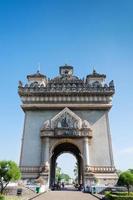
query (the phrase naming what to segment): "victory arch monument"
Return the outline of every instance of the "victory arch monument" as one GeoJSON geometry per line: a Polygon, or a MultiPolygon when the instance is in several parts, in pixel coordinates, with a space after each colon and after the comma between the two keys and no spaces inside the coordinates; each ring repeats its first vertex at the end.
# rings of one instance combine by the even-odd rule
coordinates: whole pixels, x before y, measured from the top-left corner
{"type": "Polygon", "coordinates": [[[77,160],[78,166],[78,184],[91,185],[96,178],[100,184],[115,184],[117,179],[116,171],[114,165],[112,149],[111,138],[108,115],[109,111],[112,106],[112,100],[115,90],[113,80],[108,85],[105,81],[106,75],[97,73],[95,70],[84,78],[81,79],[73,74],[73,67],[66,65],[59,68],[59,75],[51,79],[37,71],[37,73],[27,76],[28,83],[24,86],[20,80],[19,83],[18,92],[22,102],[21,106],[25,114],[25,116],[20,161],[20,167],[23,179],[34,179],[39,177],[43,178],[48,187],[55,182],[55,175],[56,161],[59,155],[65,152],[72,153],[77,160]]]}

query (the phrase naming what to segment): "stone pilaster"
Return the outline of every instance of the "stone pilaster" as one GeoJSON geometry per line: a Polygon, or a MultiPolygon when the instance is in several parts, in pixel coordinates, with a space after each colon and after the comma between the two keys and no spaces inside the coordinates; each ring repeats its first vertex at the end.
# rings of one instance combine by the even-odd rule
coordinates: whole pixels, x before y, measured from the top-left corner
{"type": "Polygon", "coordinates": [[[45,165],[49,165],[49,137],[44,137],[42,140],[42,165],[45,166],[45,165]]]}
{"type": "Polygon", "coordinates": [[[40,175],[40,176],[44,181],[44,183],[46,187],[47,190],[49,186],[49,166],[50,168],[49,163],[49,137],[44,137],[42,140],[42,161],[41,166],[42,164],[42,169],[40,175]]]}
{"type": "Polygon", "coordinates": [[[84,166],[85,168],[89,166],[90,162],[90,161],[89,158],[90,160],[89,151],[89,141],[88,137],[85,137],[84,140],[84,166]]]}

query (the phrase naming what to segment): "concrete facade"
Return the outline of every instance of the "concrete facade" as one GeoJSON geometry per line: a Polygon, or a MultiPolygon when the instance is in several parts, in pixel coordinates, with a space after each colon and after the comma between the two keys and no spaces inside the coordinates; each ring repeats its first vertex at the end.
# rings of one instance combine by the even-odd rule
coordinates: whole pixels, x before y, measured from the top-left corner
{"type": "Polygon", "coordinates": [[[51,184],[54,179],[54,174],[51,169],[55,170],[55,161],[57,156],[65,151],[73,153],[79,162],[79,183],[83,183],[85,186],[93,183],[95,178],[98,178],[100,184],[115,184],[117,177],[115,170],[113,158],[110,129],[109,124],[108,114],[112,104],[112,97],[114,93],[114,88],[113,81],[110,82],[109,87],[105,82],[106,75],[96,73],[96,71],[86,77],[85,82],[73,75],[73,67],[69,66],[62,66],[60,69],[60,76],[50,80],[45,76],[37,72],[36,74],[27,76],[29,82],[25,86],[19,81],[19,92],[22,102],[22,107],[25,113],[25,117],[21,151],[20,162],[20,167],[22,172],[23,178],[27,179],[42,176],[47,184],[51,184]]]}
{"type": "MultiPolygon", "coordinates": [[[[89,121],[93,130],[93,140],[91,141],[91,145],[89,145],[90,157],[90,165],[102,166],[111,165],[113,164],[112,151],[109,144],[109,139],[110,135],[108,124],[108,112],[106,111],[93,111],[87,110],[89,111],[76,110],[75,113],[76,114],[83,119],[89,121]]],[[[26,111],[25,116],[25,126],[23,140],[23,145],[21,161],[21,165],[26,166],[39,166],[41,163],[41,145],[40,134],[40,130],[43,125],[44,122],[52,118],[62,110],[58,110],[50,111],[52,110],[48,111],[26,111]],[[31,151],[27,150],[29,149],[33,151],[31,151]]]]}

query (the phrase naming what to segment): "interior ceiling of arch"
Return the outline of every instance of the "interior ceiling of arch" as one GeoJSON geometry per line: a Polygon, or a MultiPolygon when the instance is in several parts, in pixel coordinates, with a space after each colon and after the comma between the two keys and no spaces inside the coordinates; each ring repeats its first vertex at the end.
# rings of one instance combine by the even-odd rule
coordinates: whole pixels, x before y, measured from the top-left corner
{"type": "Polygon", "coordinates": [[[79,147],[77,147],[73,144],[69,143],[63,143],[61,144],[60,144],[56,147],[55,148],[53,151],[54,155],[56,158],[60,155],[65,152],[66,154],[66,152],[71,153],[74,155],[76,156],[74,157],[78,157],[80,152],[81,151],[77,148],[79,147]]]}

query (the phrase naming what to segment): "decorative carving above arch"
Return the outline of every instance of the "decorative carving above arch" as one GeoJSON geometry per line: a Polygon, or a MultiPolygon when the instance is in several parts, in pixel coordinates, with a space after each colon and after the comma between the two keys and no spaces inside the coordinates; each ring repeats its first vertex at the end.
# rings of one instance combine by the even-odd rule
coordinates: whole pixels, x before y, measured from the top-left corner
{"type": "Polygon", "coordinates": [[[91,128],[90,124],[87,120],[83,120],[82,123],[82,128],[87,128],[91,130],[91,128]]]}
{"type": "Polygon", "coordinates": [[[73,112],[68,108],[66,108],[64,109],[60,112],[53,118],[51,120],[51,128],[71,128],[80,129],[82,126],[82,121],[80,117],[79,117],[73,112]]]}
{"type": "Polygon", "coordinates": [[[91,127],[88,121],[87,120],[83,120],[77,115],[68,108],[65,108],[50,120],[46,120],[43,125],[41,129],[42,130],[47,129],[64,128],[71,128],[69,129],[73,128],[76,129],[87,128],[91,130],[91,127]]]}
{"type": "Polygon", "coordinates": [[[51,128],[50,124],[50,120],[46,120],[48,121],[45,121],[43,125],[42,130],[45,129],[50,129],[51,128]]]}
{"type": "Polygon", "coordinates": [[[87,120],[83,120],[77,115],[68,108],[65,108],[55,116],[52,119],[45,121],[41,129],[41,135],[42,137],[47,135],[48,136],[52,137],[55,136],[64,136],[68,137],[69,136],[73,137],[78,136],[88,136],[92,137],[92,133],[91,135],[92,130],[90,125],[88,121],[87,120]]]}

